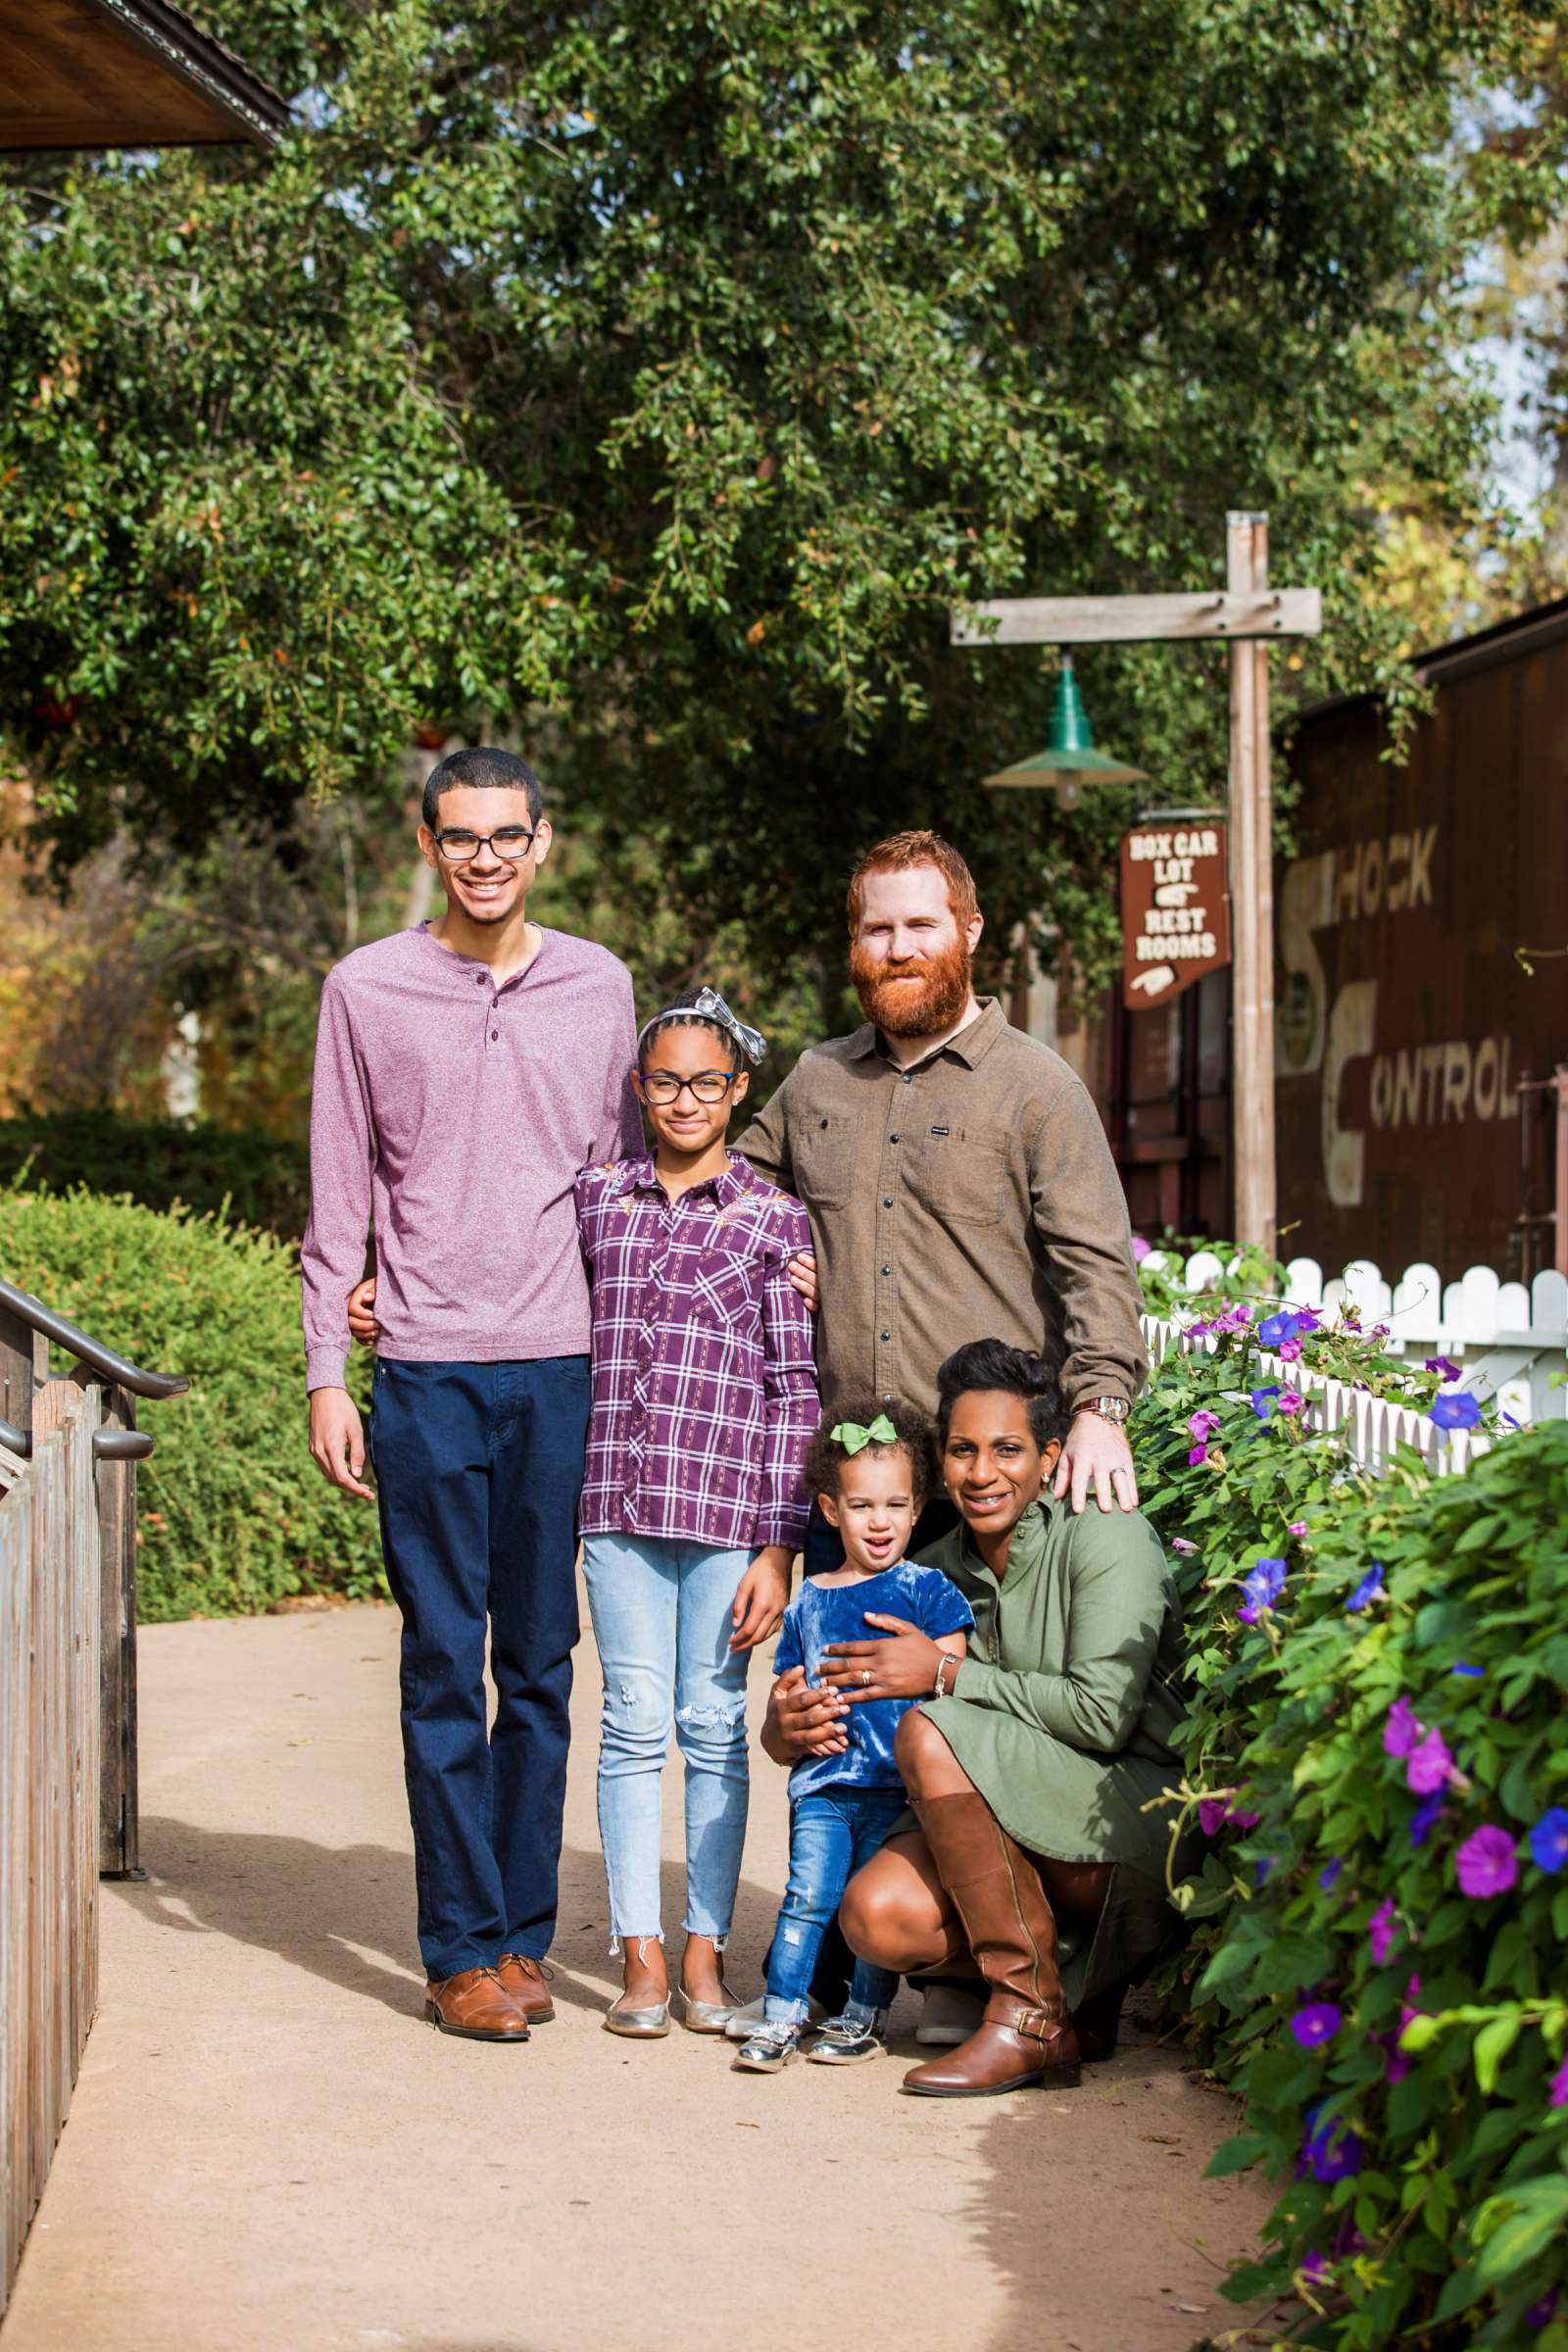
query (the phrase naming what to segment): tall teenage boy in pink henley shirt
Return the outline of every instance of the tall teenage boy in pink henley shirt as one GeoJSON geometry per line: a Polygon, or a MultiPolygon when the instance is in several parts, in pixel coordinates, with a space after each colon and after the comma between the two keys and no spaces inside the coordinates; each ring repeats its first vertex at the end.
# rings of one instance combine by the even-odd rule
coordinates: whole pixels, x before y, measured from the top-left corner
{"type": "Polygon", "coordinates": [[[624,966],[597,945],[526,922],[525,897],[551,840],[535,777],[512,755],[481,748],[451,755],[427,782],[419,840],[448,896],[442,918],[358,950],[330,972],[322,993],[312,1109],[311,1215],[301,1256],[313,1455],[334,1484],[367,1496],[359,1416],[344,1388],[348,1294],[364,1273],[368,1228],[376,1237],[378,1336],[370,1439],[388,1581],[403,1615],[402,1720],[429,2018],[445,2030],[486,2039],[518,2039],[551,2013],[540,1964],[554,1935],[576,1609],[575,1526],[589,1413],[589,1298],[574,1218],[573,1180],[582,1166],[640,1152],[632,982],[624,966]],[[488,1618],[498,1712],[487,1737],[484,1672],[488,1618]]]}

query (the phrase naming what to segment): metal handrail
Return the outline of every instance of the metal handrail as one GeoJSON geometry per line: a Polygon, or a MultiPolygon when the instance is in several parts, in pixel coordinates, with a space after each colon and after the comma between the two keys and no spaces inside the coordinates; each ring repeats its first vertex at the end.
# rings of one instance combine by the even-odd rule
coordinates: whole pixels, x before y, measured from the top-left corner
{"type": "MultiPolygon", "coordinates": [[[[0,1308],[6,1309],[100,1377],[133,1395],[161,1399],[187,1393],[189,1378],[149,1371],[135,1365],[46,1306],[42,1301],[0,1279],[0,1308]]],[[[0,1435],[0,1444],[10,1442],[0,1435]]]]}
{"type": "MultiPolygon", "coordinates": [[[[92,1451],[94,1459],[115,1461],[143,1460],[153,1453],[156,1441],[150,1431],[101,1429],[93,1433],[92,1451]]],[[[31,1461],[33,1449],[32,1432],[21,1430],[0,1418],[0,1446],[22,1460],[31,1461]]]]}

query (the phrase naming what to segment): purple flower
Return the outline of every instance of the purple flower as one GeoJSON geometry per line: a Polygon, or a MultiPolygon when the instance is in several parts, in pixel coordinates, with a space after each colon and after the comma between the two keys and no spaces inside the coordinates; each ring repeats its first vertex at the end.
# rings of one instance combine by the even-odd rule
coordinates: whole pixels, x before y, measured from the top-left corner
{"type": "Polygon", "coordinates": [[[1309,1307],[1296,1307],[1291,1310],[1295,1317],[1298,1332],[1309,1333],[1320,1329],[1321,1317],[1317,1311],[1309,1307]]]}
{"type": "Polygon", "coordinates": [[[1554,2107],[1568,2106],[1568,2058],[1565,2059],[1548,2082],[1548,2103],[1554,2107]]]}
{"type": "Polygon", "coordinates": [[[1392,1757],[1408,1757],[1424,1736],[1424,1728],[1415,1716],[1408,1700],[1401,1695],[1392,1705],[1386,1724],[1383,1739],[1384,1751],[1392,1757]]]}
{"type": "Polygon", "coordinates": [[[1428,1416],[1439,1429],[1446,1431],[1471,1429],[1479,1426],[1482,1416],[1480,1402],[1471,1393],[1440,1394],[1429,1409],[1428,1416]]]}
{"type": "Polygon", "coordinates": [[[1559,1872],[1568,1861],[1568,1810],[1559,1805],[1546,1810],[1529,1832],[1529,1843],[1532,1856],[1538,1867],[1549,1873],[1559,1872]]]}
{"type": "Polygon", "coordinates": [[[1140,1263],[1152,1253],[1152,1244],[1141,1235],[1134,1234],[1131,1240],[1132,1253],[1136,1262],[1140,1263]]]}
{"type": "Polygon", "coordinates": [[[1267,1856],[1259,1859],[1254,1866],[1254,1886],[1260,1888],[1275,1866],[1277,1857],[1267,1856]]]}
{"type": "Polygon", "coordinates": [[[1456,1848],[1454,1861],[1460,1890],[1471,1899],[1484,1899],[1509,1890],[1517,1881],[1518,1865],[1513,1836],[1501,1828],[1490,1825],[1478,1829],[1456,1848]]]}
{"type": "Polygon", "coordinates": [[[1289,1523],[1287,1531],[1290,1536],[1298,1538],[1305,1538],[1309,1533],[1308,1524],[1305,1520],[1298,1520],[1289,1523]]]}
{"type": "Polygon", "coordinates": [[[1261,1814],[1255,1811],[1242,1810],[1233,1806],[1229,1813],[1229,1819],[1234,1826],[1243,1830],[1249,1830],[1258,1825],[1261,1820],[1261,1814]]]}
{"type": "Polygon", "coordinates": [[[1551,2288],[1527,2309],[1524,2315],[1526,2325],[1536,2331],[1544,2329],[1553,2319],[1559,2300],[1559,2289],[1551,2288]]]}
{"type": "Polygon", "coordinates": [[[1240,1621],[1254,1626],[1265,1611],[1271,1610],[1286,1581],[1287,1569],[1284,1558],[1258,1559],[1243,1582],[1244,1604],[1238,1610],[1240,1621]]]}
{"type": "Polygon", "coordinates": [[[1486,1674],[1484,1667],[1461,1660],[1456,1662],[1449,1671],[1453,1676],[1464,1679],[1481,1679],[1486,1674]]]}
{"type": "Polygon", "coordinates": [[[1342,2013],[1338,2006],[1325,2002],[1307,2004],[1296,2012],[1290,2021],[1292,2034],[1302,2048],[1311,2049],[1321,2046],[1338,2032],[1342,2023],[1342,2013]]]}
{"type": "Polygon", "coordinates": [[[1185,1538],[1175,1537],[1170,1540],[1172,1549],[1185,1556],[1196,1556],[1199,1548],[1195,1544],[1185,1538]]]}
{"type": "Polygon", "coordinates": [[[1281,1342],[1278,1352],[1283,1361],[1292,1362],[1298,1361],[1302,1353],[1302,1345],[1298,1339],[1291,1338],[1281,1342]]]}
{"type": "Polygon", "coordinates": [[[1210,1322],[1200,1320],[1192,1323],[1185,1327],[1185,1337],[1200,1337],[1209,1335],[1213,1327],[1210,1322]]]}
{"type": "Polygon", "coordinates": [[[1213,1322],[1212,1329],[1220,1333],[1235,1333],[1251,1332],[1251,1308],[1245,1303],[1234,1303],[1213,1322]]]}
{"type": "Polygon", "coordinates": [[[1277,1348],[1281,1343],[1295,1338],[1298,1328],[1297,1317],[1288,1308],[1262,1319],[1257,1328],[1257,1338],[1261,1347],[1271,1349],[1277,1348]]]}
{"type": "MultiPolygon", "coordinates": [[[[1374,1561],[1370,1570],[1357,1585],[1346,1603],[1347,1613],[1358,1613],[1368,1607],[1373,1599],[1382,1592],[1384,1572],[1381,1563],[1374,1561]]],[[[1390,1749],[1391,1753],[1406,1751],[1390,1749]]],[[[1396,1705],[1403,1705],[1402,1700],[1396,1705]]]]}
{"type": "Polygon", "coordinates": [[[1398,2026],[1392,2035],[1378,2036],[1386,2048],[1386,2081],[1391,2087],[1404,2079],[1410,2070],[1411,2058],[1398,2045],[1407,2026],[1419,2012],[1413,2005],[1421,1989],[1419,1975],[1412,1974],[1408,1980],[1401,2005],[1398,2026]]]}
{"type": "Polygon", "coordinates": [[[1278,1384],[1253,1388],[1250,1393],[1251,1407],[1259,1421],[1266,1421],[1272,1408],[1270,1400],[1279,1396],[1281,1392],[1278,1384]]]}
{"type": "Polygon", "coordinates": [[[1351,2127],[1328,2123],[1320,2125],[1317,2120],[1320,2110],[1315,2107],[1306,2112],[1306,2127],[1296,2172],[1298,2180],[1310,2176],[1326,2185],[1358,2174],[1361,2161],[1361,2142],[1351,2127]]]}
{"type": "Polygon", "coordinates": [[[1425,1798],[1412,1817],[1409,1827],[1409,1836],[1412,1848],[1421,1846],[1434,1824],[1444,1811],[1443,1794],[1441,1788],[1425,1798]]]}
{"type": "Polygon", "coordinates": [[[1280,1396],[1277,1409],[1282,1417],[1292,1418],[1304,1412],[1306,1400],[1299,1392],[1292,1389],[1286,1389],[1280,1396]]]}
{"type": "Polygon", "coordinates": [[[1206,1445],[1199,1444],[1191,1447],[1187,1457],[1189,1466],[1199,1466],[1205,1462],[1208,1456],[1208,1448],[1206,1445]]]}
{"type": "Polygon", "coordinates": [[[1201,1798],[1199,1804],[1199,1819],[1201,1832],[1208,1837],[1214,1837],[1229,1819],[1229,1806],[1227,1800],[1217,1797],[1201,1798]]]}
{"type": "Polygon", "coordinates": [[[1325,1893],[1333,1890],[1343,1871],[1343,1858],[1333,1857],[1321,1870],[1318,1877],[1318,1886],[1325,1893]]]}
{"type": "Polygon", "coordinates": [[[1452,1757],[1440,1732],[1434,1729],[1428,1733],[1410,1753],[1406,1761],[1407,1786],[1412,1792],[1425,1797],[1446,1787],[1452,1771],[1452,1757]]]}
{"type": "Polygon", "coordinates": [[[1461,1368],[1445,1355],[1441,1354],[1425,1359],[1424,1368],[1437,1374],[1444,1383],[1457,1381],[1461,1376],[1461,1368]]]}
{"type": "Polygon", "coordinates": [[[1194,1440],[1200,1443],[1206,1441],[1221,1428],[1221,1417],[1209,1409],[1199,1409],[1191,1415],[1187,1424],[1188,1431],[1194,1440]]]}
{"type": "Polygon", "coordinates": [[[1330,2276],[1328,2260],[1319,2250],[1311,2249],[1303,2258],[1299,2267],[1301,2277],[1310,2284],[1317,2285],[1325,2283],[1330,2276]]]}
{"type": "Polygon", "coordinates": [[[1386,1898],[1373,1914],[1368,1924],[1368,1938],[1374,1963],[1380,1967],[1386,1963],[1398,1933],[1396,1922],[1396,1908],[1392,1898],[1386,1898]]]}

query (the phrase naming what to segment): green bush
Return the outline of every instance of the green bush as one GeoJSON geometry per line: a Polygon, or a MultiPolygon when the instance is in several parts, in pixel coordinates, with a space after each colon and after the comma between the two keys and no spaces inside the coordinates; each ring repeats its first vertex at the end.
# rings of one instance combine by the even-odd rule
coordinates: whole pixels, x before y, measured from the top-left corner
{"type": "MultiPolygon", "coordinates": [[[[1242,2267],[1225,2290],[1237,2299],[1295,2291],[1300,2308],[1291,2340],[1366,2352],[1389,2345],[1568,2347],[1568,2009],[1560,1969],[1568,1919],[1568,1743],[1561,1729],[1568,1677],[1568,1424],[1506,1435],[1462,1475],[1438,1479],[1411,1453],[1374,1480],[1304,1413],[1278,1413],[1279,1359],[1261,1356],[1249,1311],[1220,1318],[1214,1353],[1169,1356],[1135,1421],[1147,1505],[1175,1548],[1188,1618],[1195,1698],[1184,1736],[1183,1816],[1208,1834],[1201,1876],[1179,1890],[1193,1931],[1167,1981],[1190,2019],[1196,2044],[1242,2097],[1245,2127],[1209,2169],[1227,2173],[1260,2162],[1283,2186],[1261,2260],[1242,2267]]],[[[1440,1376],[1404,1373],[1344,1324],[1333,1333],[1285,1333],[1323,1367],[1430,1407],[1440,1376]]]]}
{"type": "Polygon", "coordinates": [[[140,1471],[140,1614],[148,1621],[262,1610],[287,1594],[319,1590],[363,1595],[382,1590],[374,1511],[327,1487],[308,1455],[296,1250],[277,1238],[176,1208],[163,1213],[78,1189],[60,1195],[13,1187],[0,1192],[0,1273],[147,1368],[190,1375],[190,1394],[165,1402],[139,1401],[138,1420],[157,1437],[157,1451],[140,1471]]]}
{"type": "Polygon", "coordinates": [[[180,1202],[198,1214],[223,1214],[238,1224],[265,1228],[293,1240],[303,1234],[308,1207],[308,1156],[305,1146],[256,1130],[229,1130],[211,1125],[129,1121],[103,1109],[31,1114],[0,1122],[0,1185],[22,1181],[60,1192],[73,1185],[164,1211],[180,1202]]]}

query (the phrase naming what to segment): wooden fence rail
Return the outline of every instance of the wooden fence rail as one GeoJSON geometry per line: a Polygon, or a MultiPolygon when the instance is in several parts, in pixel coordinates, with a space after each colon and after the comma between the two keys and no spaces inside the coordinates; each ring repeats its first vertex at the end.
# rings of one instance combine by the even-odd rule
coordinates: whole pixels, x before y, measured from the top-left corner
{"type": "Polygon", "coordinates": [[[27,1463],[7,1452],[0,1462],[0,1483],[10,1482],[0,1507],[0,2313],[6,2307],[24,2241],[67,2114],[97,1996],[102,1560],[93,1439],[103,1415],[99,1389],[51,1381],[32,1399],[32,1451],[27,1463]]]}

